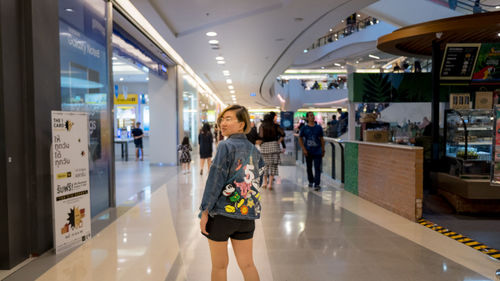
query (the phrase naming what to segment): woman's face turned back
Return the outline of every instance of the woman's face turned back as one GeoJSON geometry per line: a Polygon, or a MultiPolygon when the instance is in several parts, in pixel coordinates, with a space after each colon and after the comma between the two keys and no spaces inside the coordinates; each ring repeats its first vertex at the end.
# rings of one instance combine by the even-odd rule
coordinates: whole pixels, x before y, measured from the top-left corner
{"type": "Polygon", "coordinates": [[[238,133],[243,133],[245,124],[246,123],[238,121],[235,110],[229,110],[224,113],[224,114],[221,119],[220,125],[221,131],[223,136],[229,136],[238,133]]]}

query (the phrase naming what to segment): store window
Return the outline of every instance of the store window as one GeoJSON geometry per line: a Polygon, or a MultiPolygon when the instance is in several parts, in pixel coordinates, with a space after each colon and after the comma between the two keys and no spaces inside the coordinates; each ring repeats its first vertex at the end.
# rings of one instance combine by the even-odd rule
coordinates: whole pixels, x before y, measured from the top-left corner
{"type": "Polygon", "coordinates": [[[193,78],[186,74],[182,74],[182,85],[183,89],[182,94],[183,121],[183,128],[184,134],[180,137],[189,136],[191,144],[197,144],[197,139],[199,126],[200,122],[198,114],[198,94],[197,85],[193,78]]]}
{"type": "Polygon", "coordinates": [[[90,148],[89,146],[90,161],[91,213],[93,217],[109,207],[111,162],[112,158],[111,151],[111,114],[109,101],[110,97],[108,70],[108,56],[106,44],[107,33],[106,28],[106,12],[107,6],[104,0],[82,0],[66,1],[60,0],[59,4],[60,54],[62,111],[81,111],[89,113],[90,148]]]}

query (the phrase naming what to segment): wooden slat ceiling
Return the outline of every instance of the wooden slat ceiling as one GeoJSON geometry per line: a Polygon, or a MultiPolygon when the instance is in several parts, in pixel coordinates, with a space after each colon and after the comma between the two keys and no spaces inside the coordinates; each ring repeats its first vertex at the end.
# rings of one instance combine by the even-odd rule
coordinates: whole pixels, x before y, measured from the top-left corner
{"type": "Polygon", "coordinates": [[[427,57],[432,55],[432,41],[437,40],[441,43],[442,49],[448,43],[485,43],[500,42],[500,12],[485,13],[449,18],[423,23],[402,28],[395,31],[378,39],[377,48],[384,52],[396,55],[406,56],[427,57]],[[437,38],[436,33],[442,33],[441,38],[437,38]]]}

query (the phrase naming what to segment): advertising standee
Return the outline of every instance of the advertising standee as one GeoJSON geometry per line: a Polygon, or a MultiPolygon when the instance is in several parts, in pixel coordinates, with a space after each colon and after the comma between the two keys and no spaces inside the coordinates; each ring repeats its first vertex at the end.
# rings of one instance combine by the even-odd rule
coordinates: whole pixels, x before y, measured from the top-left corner
{"type": "Polygon", "coordinates": [[[52,181],[52,200],[54,243],[56,254],[81,244],[90,238],[91,233],[90,216],[90,207],[89,158],[88,151],[89,141],[88,114],[84,112],[74,112],[52,111],[52,138],[51,159],[52,181]]]}

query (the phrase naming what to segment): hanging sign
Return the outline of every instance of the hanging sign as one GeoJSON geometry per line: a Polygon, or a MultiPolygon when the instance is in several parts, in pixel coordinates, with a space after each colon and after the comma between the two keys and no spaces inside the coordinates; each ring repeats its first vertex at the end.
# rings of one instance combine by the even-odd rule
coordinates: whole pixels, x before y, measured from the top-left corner
{"type": "Polygon", "coordinates": [[[117,98],[116,96],[114,99],[114,104],[117,105],[137,104],[138,104],[138,94],[119,94],[117,98]]]}
{"type": "Polygon", "coordinates": [[[84,112],[74,112],[52,111],[52,136],[51,159],[52,183],[52,200],[54,247],[57,253],[64,251],[82,243],[90,238],[91,232],[90,207],[89,160],[88,152],[89,140],[88,115],[84,112]]]}

